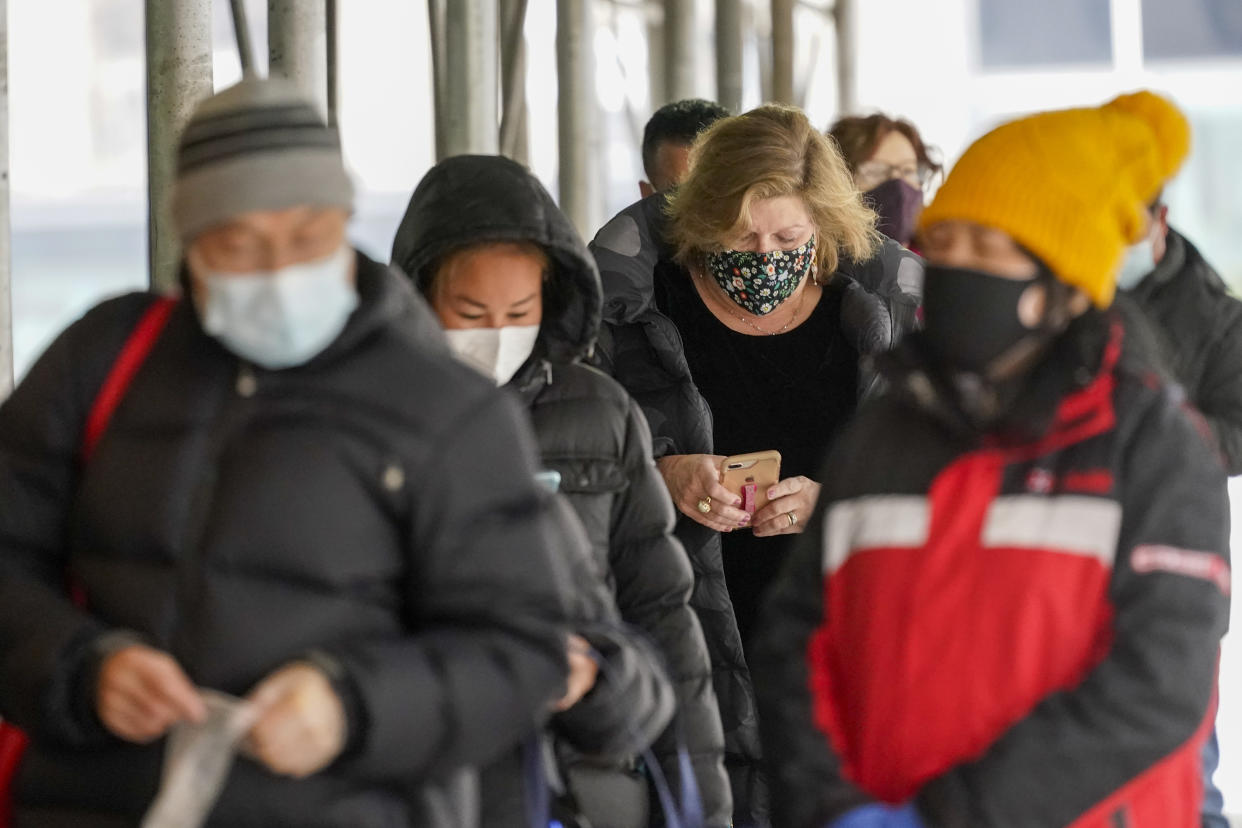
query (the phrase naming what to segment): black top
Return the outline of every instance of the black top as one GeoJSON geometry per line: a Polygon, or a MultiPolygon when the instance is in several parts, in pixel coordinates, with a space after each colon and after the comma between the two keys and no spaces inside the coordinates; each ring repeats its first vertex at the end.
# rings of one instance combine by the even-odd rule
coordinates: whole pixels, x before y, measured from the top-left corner
{"type": "MultiPolygon", "coordinates": [[[[782,455],[781,479],[802,475],[815,479],[833,435],[855,410],[858,392],[858,353],[842,336],[840,324],[842,294],[838,286],[826,286],[816,307],[801,325],[778,335],[752,335],[731,330],[710,312],[688,278],[669,278],[663,292],[667,312],[681,332],[692,378],[712,411],[715,452],[724,456],[775,449],[782,455]]],[[[758,538],[748,528],[723,535],[725,576],[744,644],[749,639],[763,591],[779,571],[793,535],[758,538]]]]}

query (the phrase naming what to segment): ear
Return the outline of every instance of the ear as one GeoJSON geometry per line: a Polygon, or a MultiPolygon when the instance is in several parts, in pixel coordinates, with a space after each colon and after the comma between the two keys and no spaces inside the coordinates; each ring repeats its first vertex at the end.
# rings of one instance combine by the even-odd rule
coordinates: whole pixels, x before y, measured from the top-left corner
{"type": "Polygon", "coordinates": [[[1153,215],[1153,226],[1149,235],[1152,245],[1153,260],[1157,265],[1162,261],[1167,251],[1167,236],[1169,231],[1168,218],[1168,205],[1161,205],[1153,215]]]}
{"type": "Polygon", "coordinates": [[[186,247],[183,255],[185,260],[191,298],[197,306],[202,307],[206,300],[206,275],[207,269],[203,264],[201,251],[196,240],[186,247]]]}
{"type": "Polygon", "coordinates": [[[1163,239],[1167,234],[1169,229],[1168,218],[1168,206],[1162,204],[1158,209],[1156,216],[1156,222],[1159,228],[1159,234],[1163,239]]]}
{"type": "Polygon", "coordinates": [[[646,198],[654,194],[656,190],[647,180],[639,180],[639,189],[642,198],[646,198]]]}

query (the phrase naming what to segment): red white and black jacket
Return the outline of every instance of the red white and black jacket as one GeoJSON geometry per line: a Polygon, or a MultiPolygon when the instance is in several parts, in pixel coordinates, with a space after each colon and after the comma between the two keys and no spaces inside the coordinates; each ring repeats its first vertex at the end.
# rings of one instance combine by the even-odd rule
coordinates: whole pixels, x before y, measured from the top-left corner
{"type": "Polygon", "coordinates": [[[916,366],[917,341],[910,345],[888,395],[862,410],[829,459],[820,503],[769,603],[751,659],[779,828],[819,828],[851,808],[877,800],[895,804],[912,800],[932,828],[1197,828],[1202,795],[1199,749],[1210,728],[1219,642],[1229,618],[1228,510],[1222,466],[1195,414],[1123,348],[1119,322],[1094,311],[1071,327],[1030,379],[1015,408],[1030,437],[1002,439],[955,423],[943,388],[916,366]]]}

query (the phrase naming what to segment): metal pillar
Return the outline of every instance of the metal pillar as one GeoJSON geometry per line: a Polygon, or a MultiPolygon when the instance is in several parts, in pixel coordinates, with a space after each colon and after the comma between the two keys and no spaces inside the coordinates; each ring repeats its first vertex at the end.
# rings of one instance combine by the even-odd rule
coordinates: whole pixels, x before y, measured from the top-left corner
{"type": "Polygon", "coordinates": [[[501,0],[501,52],[503,96],[499,143],[501,154],[525,164],[529,164],[529,145],[528,112],[526,93],[526,44],[524,32],[528,0],[501,0]]]}
{"type": "Polygon", "coordinates": [[[244,76],[253,74],[255,70],[255,54],[246,12],[245,0],[230,0],[230,8],[240,65],[244,76]]]}
{"type": "Polygon", "coordinates": [[[176,285],[180,254],[179,243],[168,212],[171,188],[175,179],[176,149],[181,130],[196,104],[212,92],[211,4],[205,0],[145,0],[148,150],[149,236],[149,268],[151,284],[155,289],[169,289],[176,285]]]}
{"type": "Polygon", "coordinates": [[[770,0],[771,10],[772,78],[772,88],[771,97],[773,101],[788,104],[796,104],[794,78],[794,53],[795,49],[794,18],[796,0],[770,0]]]}
{"type": "Polygon", "coordinates": [[[557,43],[558,107],[559,205],[585,239],[589,238],[595,229],[592,212],[594,188],[592,163],[596,101],[594,91],[593,51],[590,46],[591,0],[557,0],[557,43]]]}
{"type": "Polygon", "coordinates": [[[447,119],[446,115],[447,99],[446,83],[447,71],[446,44],[446,0],[428,0],[428,16],[432,70],[435,158],[439,160],[447,157],[447,119]]]}
{"type": "Polygon", "coordinates": [[[856,113],[858,104],[856,86],[857,63],[856,16],[857,9],[854,0],[836,0],[834,11],[836,36],[838,113],[842,115],[856,113]]]}
{"type": "Polygon", "coordinates": [[[326,0],[268,0],[268,41],[270,74],[285,76],[295,83],[314,104],[326,121],[328,117],[328,25],[326,0]]]}
{"type": "Polygon", "coordinates": [[[449,156],[466,153],[497,154],[499,147],[498,108],[498,75],[497,0],[452,0],[445,9],[444,98],[442,109],[445,125],[444,154],[449,156]]]}
{"type": "Polygon", "coordinates": [[[663,13],[662,8],[658,14],[649,12],[647,22],[647,60],[648,64],[650,109],[653,111],[668,102],[665,78],[666,51],[665,49],[666,35],[663,25],[663,13]]]}
{"type": "Polygon", "coordinates": [[[13,360],[11,270],[11,258],[9,158],[7,37],[7,0],[0,0],[0,401],[8,396],[13,386],[13,360]]]}
{"type": "Polygon", "coordinates": [[[716,67],[717,101],[732,112],[741,112],[743,88],[743,33],[741,0],[716,0],[716,67]]]}
{"type": "Polygon", "coordinates": [[[695,58],[693,46],[695,27],[695,0],[664,0],[665,96],[669,102],[696,96],[695,58]]]}
{"type": "Polygon", "coordinates": [[[338,127],[339,97],[339,12],[337,0],[326,0],[327,41],[326,39],[327,108],[328,124],[333,127],[338,127]]]}

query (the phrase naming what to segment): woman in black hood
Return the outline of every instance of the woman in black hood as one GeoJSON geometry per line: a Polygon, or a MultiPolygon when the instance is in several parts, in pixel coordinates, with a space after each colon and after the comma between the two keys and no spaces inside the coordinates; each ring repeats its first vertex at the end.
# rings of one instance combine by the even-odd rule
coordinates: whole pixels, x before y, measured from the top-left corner
{"type": "MultiPolygon", "coordinates": [[[[460,357],[517,394],[530,413],[545,468],[559,475],[560,489],[581,520],[591,542],[597,570],[613,590],[623,620],[645,633],[658,647],[673,680],[680,721],[709,826],[726,826],[731,818],[731,797],[723,765],[723,736],[703,633],[688,600],[694,578],[686,554],[671,533],[675,513],[653,462],[650,432],[639,407],[615,381],[584,363],[593,350],[600,324],[602,292],[594,260],[574,228],[536,178],[520,164],[496,156],[459,156],[437,164],[418,185],[395,238],[392,260],[411,276],[445,326],[451,346],[460,357]]],[[[676,728],[670,727],[657,739],[654,751],[674,791],[679,789],[676,728]]],[[[570,786],[583,812],[590,818],[592,796],[582,761],[569,763],[570,786]]],[[[616,811],[596,818],[594,824],[617,825],[616,811]]]]}

